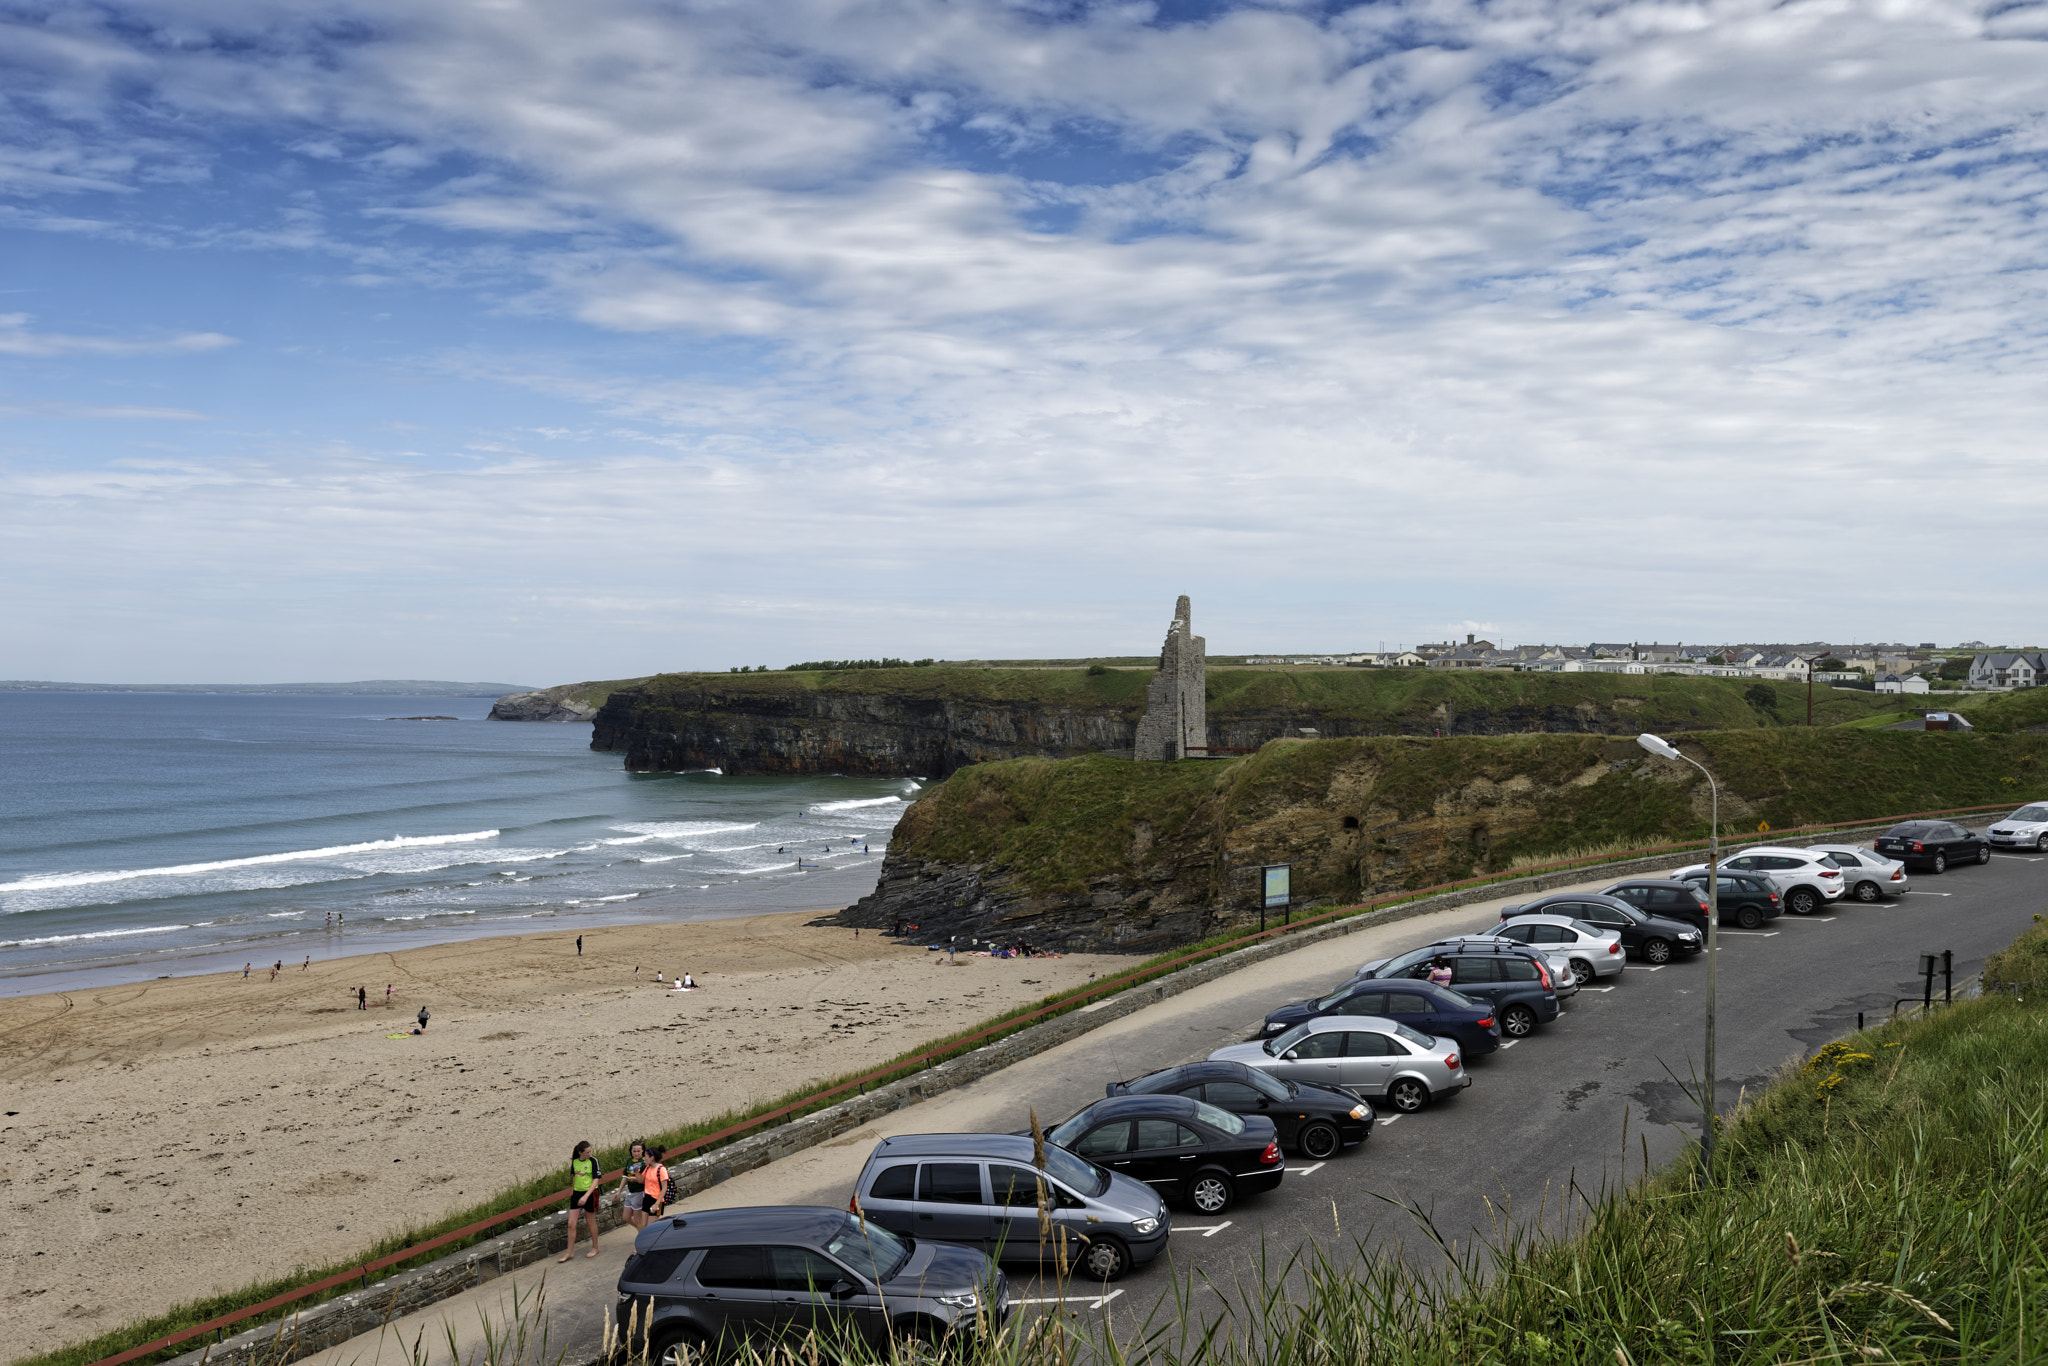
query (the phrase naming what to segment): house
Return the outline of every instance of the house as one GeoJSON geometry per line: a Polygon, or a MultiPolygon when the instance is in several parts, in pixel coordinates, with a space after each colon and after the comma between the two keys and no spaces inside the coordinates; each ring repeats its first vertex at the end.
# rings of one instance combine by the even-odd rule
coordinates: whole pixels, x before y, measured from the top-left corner
{"type": "Polygon", "coordinates": [[[1498,656],[1490,646],[1482,650],[1466,646],[1460,646],[1448,654],[1428,660],[1428,667],[1435,669],[1500,668],[1508,665],[1509,661],[1498,656]]]}
{"type": "Polygon", "coordinates": [[[1997,652],[1979,653],[1973,659],[1967,679],[1972,687],[2017,688],[2039,686],[2048,675],[2048,654],[2038,651],[2025,652],[1997,652]]]}
{"type": "Polygon", "coordinates": [[[1927,694],[1930,690],[1929,681],[1923,676],[1916,674],[1901,675],[1892,673],[1884,673],[1877,676],[1875,686],[1877,693],[1906,694],[1927,694]]]}

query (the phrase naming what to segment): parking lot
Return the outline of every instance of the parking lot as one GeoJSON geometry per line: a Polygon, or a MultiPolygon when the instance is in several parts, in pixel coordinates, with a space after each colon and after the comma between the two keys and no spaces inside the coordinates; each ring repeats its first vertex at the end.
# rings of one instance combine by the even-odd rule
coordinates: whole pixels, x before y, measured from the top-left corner
{"type": "MultiPolygon", "coordinates": [[[[1673,1159],[1700,1123],[1681,1085],[1699,1072],[1705,965],[1701,955],[1658,968],[1632,965],[1618,978],[1580,992],[1557,1021],[1493,1055],[1470,1060],[1474,1083],[1459,1096],[1399,1118],[1384,1108],[1372,1140],[1319,1164],[1288,1154],[1289,1174],[1279,1191],[1244,1199],[1218,1219],[1176,1209],[1169,1255],[1105,1288],[1068,1285],[1065,1307],[1087,1315],[1108,1307],[1119,1330],[1146,1318],[1180,1275],[1224,1287],[1254,1272],[1262,1252],[1278,1259],[1311,1242],[1349,1258],[1359,1238],[1374,1252],[1398,1246],[1420,1260],[1438,1257],[1404,1205],[1428,1214],[1440,1235],[1466,1246],[1504,1209],[1520,1224],[1556,1215],[1569,1182],[1585,1190],[1673,1159]]],[[[1899,997],[1919,998],[1918,953],[1952,949],[1958,982],[2028,925],[2048,878],[2042,855],[2000,854],[1988,865],[1917,877],[1905,898],[1866,906],[1843,901],[1812,917],[1782,916],[1756,931],[1721,930],[1717,1100],[1725,1113],[1783,1063],[1853,1029],[1859,1010],[1881,1020],[1899,997]]],[[[1366,959],[1497,923],[1498,900],[1374,928],[1253,965],[819,1147],[740,1176],[682,1204],[678,1211],[757,1204],[844,1204],[875,1141],[894,1133],[1011,1131],[1027,1126],[1033,1108],[1047,1127],[1102,1096],[1105,1083],[1205,1056],[1213,1048],[1252,1037],[1270,1007],[1335,986],[1366,959]]],[[[557,1335],[591,1336],[611,1293],[584,1276],[570,1305],[567,1283],[549,1289],[557,1335]]],[[[1041,1309],[1059,1292],[1013,1264],[1013,1295],[1041,1309]]],[[[976,959],[969,971],[1014,971],[1018,964],[976,959]]]]}

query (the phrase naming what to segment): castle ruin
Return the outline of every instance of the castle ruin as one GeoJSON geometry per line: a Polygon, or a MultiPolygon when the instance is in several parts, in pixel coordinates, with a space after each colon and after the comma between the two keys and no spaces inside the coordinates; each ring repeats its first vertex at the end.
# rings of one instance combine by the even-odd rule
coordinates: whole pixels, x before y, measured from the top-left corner
{"type": "Polygon", "coordinates": [[[1187,757],[1190,750],[1206,751],[1208,745],[1206,729],[1206,644],[1204,638],[1192,634],[1190,597],[1183,595],[1178,598],[1174,618],[1164,639],[1158,671],[1147,687],[1145,711],[1136,731],[1134,758],[1140,761],[1167,761],[1187,757]]]}

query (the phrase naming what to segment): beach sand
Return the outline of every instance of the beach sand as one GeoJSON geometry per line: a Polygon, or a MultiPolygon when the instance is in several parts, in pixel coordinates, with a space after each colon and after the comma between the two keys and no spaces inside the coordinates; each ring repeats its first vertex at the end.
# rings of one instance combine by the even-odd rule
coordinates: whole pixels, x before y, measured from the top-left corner
{"type": "Polygon", "coordinates": [[[482,939],[287,967],[273,985],[261,970],[0,1000],[0,1125],[10,1217],[0,1238],[0,1332],[8,1360],[75,1341],[196,1297],[358,1255],[378,1239],[456,1211],[517,1180],[565,1166],[577,1139],[608,1146],[875,1065],[912,1047],[1130,963],[1088,954],[1054,959],[958,960],[867,933],[810,926],[817,910],[721,920],[587,929],[580,959],[571,933],[482,939]],[[672,994],[655,985],[654,973],[691,972],[703,990],[672,994]],[[424,1003],[433,1013],[426,1035],[396,1037],[424,1003]],[[357,986],[369,989],[372,1010],[356,1010],[357,986]]]}

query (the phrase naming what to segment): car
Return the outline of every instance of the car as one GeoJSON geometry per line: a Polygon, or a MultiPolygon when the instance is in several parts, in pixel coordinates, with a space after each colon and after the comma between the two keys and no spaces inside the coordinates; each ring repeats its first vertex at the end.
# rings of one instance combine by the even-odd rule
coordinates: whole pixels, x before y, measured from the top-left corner
{"type": "MultiPolygon", "coordinates": [[[[1554,1021],[1559,1013],[1559,978],[1533,948],[1481,936],[1429,945],[1389,959],[1366,963],[1358,981],[1424,980],[1439,960],[1452,969],[1451,986],[1461,994],[1493,1004],[1502,1033],[1512,1040],[1527,1037],[1538,1025],[1554,1021]]],[[[1557,974],[1569,973],[1568,960],[1560,957],[1557,974]]]]}
{"type": "Polygon", "coordinates": [[[1318,1162],[1334,1156],[1344,1147],[1369,1141],[1376,1116],[1371,1104],[1337,1088],[1281,1079],[1240,1063],[1204,1061],[1173,1067],[1132,1080],[1108,1083],[1106,1095],[1174,1094],[1205,1102],[1240,1116],[1261,1115],[1273,1121],[1282,1145],[1318,1162]]]}
{"type": "Polygon", "coordinates": [[[1685,922],[1650,915],[1619,899],[1596,893],[1559,893],[1527,903],[1503,906],[1500,915],[1503,922],[1525,915],[1561,916],[1575,919],[1601,930],[1616,931],[1625,952],[1656,966],[1668,963],[1677,954],[1699,952],[1705,947],[1702,931],[1685,922]]]}
{"type": "Polygon", "coordinates": [[[2024,806],[2002,820],[1993,823],[1987,832],[1992,846],[2002,848],[2030,848],[2040,852],[2048,852],[2048,804],[2035,803],[2024,806]]]}
{"type": "Polygon", "coordinates": [[[1877,854],[1897,859],[1908,867],[1923,866],[1938,875],[1952,865],[1963,862],[1987,863],[1991,861],[1992,845],[1986,838],[1954,823],[1935,820],[1901,822],[1872,842],[1877,854]]]}
{"type": "Polygon", "coordinates": [[[1423,982],[1405,983],[1391,1004],[1386,984],[1370,979],[1353,979],[1329,994],[1279,1007],[1265,1016],[1261,1036],[1279,1033],[1306,1019],[1324,1015],[1361,1015],[1395,1018],[1424,1033],[1457,1039],[1469,1057],[1497,1051],[1502,1033],[1491,1002],[1479,1000],[1449,988],[1423,982]]]}
{"type": "Polygon", "coordinates": [[[1002,1260],[1041,1260],[1047,1243],[1040,1238],[1039,1207],[1042,1185],[1055,1248],[1068,1248],[1067,1262],[1089,1279],[1108,1282],[1152,1261],[1166,1248],[1172,1216],[1157,1191],[1137,1179],[1107,1169],[1051,1144],[1043,1145],[1044,1169],[1034,1168],[1034,1142],[1029,1135],[964,1133],[898,1135],[877,1143],[856,1182],[851,1208],[891,1232],[977,1248],[1002,1260]]]}
{"type": "Polygon", "coordinates": [[[731,1351],[811,1330],[850,1331],[878,1346],[903,1341],[938,1343],[1002,1324],[1011,1309],[1007,1279],[983,1251],[897,1234],[844,1209],[811,1205],[707,1210],[657,1220],[639,1232],[617,1284],[616,1322],[620,1339],[646,1344],[646,1360],[659,1366],[681,1366],[687,1358],[731,1351]]]}
{"type": "Polygon", "coordinates": [[[1703,885],[1684,880],[1670,879],[1634,878],[1619,882],[1603,890],[1601,894],[1624,901],[1647,914],[1687,924],[1703,933],[1707,930],[1708,904],[1703,885]]]}
{"type": "MultiPolygon", "coordinates": [[[[1761,846],[1743,850],[1721,861],[1720,872],[1760,875],[1769,879],[1777,890],[1787,911],[1807,916],[1842,898],[1846,885],[1839,867],[1821,856],[1800,848],[1761,846]]],[[[1707,865],[1701,864],[1679,870],[1671,875],[1675,880],[1690,881],[1695,873],[1703,874],[1707,865]]]]}
{"type": "MultiPolygon", "coordinates": [[[[1543,963],[1555,994],[1560,1002],[1570,999],[1579,991],[1570,969],[1568,957],[1563,952],[1546,952],[1531,946],[1521,946],[1519,951],[1543,963]]],[[[1423,953],[1427,950],[1447,951],[1470,944],[1488,951],[1496,951],[1503,942],[1487,934],[1452,936],[1440,939],[1410,953],[1423,953]]],[[[1377,968],[1390,960],[1374,959],[1362,964],[1352,977],[1353,982],[1372,975],[1377,968]]],[[[1426,966],[1423,971],[1407,974],[1419,979],[1428,977],[1426,966]]]]}
{"type": "MultiPolygon", "coordinates": [[[[1732,923],[1746,930],[1758,930],[1767,920],[1783,915],[1783,903],[1773,884],[1759,875],[1719,874],[1718,899],[1721,924],[1727,925],[1732,923]]],[[[1704,889],[1708,874],[1702,869],[1684,879],[1704,889]]]]}
{"type": "Polygon", "coordinates": [[[1590,986],[1598,977],[1618,975],[1624,970],[1626,957],[1619,932],[1612,929],[1603,930],[1586,923],[1564,916],[1538,914],[1519,917],[1503,925],[1492,937],[1549,950],[1555,945],[1566,953],[1570,970],[1580,986],[1590,986]]]}
{"type": "Polygon", "coordinates": [[[1285,1162],[1274,1121],[1267,1115],[1242,1116],[1185,1095],[1138,1093],[1099,1100],[1045,1133],[1046,1141],[1116,1173],[1145,1182],[1167,1200],[1181,1199],[1203,1216],[1224,1214],[1241,1195],[1272,1190],[1284,1180],[1285,1162]]]}
{"type": "Polygon", "coordinates": [[[1843,844],[1820,844],[1808,847],[1811,852],[1821,855],[1842,869],[1846,896],[1863,903],[1874,903],[1887,896],[1902,897],[1911,887],[1903,862],[1876,853],[1872,849],[1843,844]]]}
{"type": "Polygon", "coordinates": [[[1270,1039],[1225,1046],[1210,1053],[1210,1061],[1240,1062],[1288,1080],[1338,1086],[1368,1099],[1385,1098],[1390,1107],[1405,1114],[1419,1111],[1435,1099],[1456,1094],[1471,1084],[1454,1041],[1423,1034],[1391,1019],[1345,1016],[1326,1016],[1306,1021],[1270,1039]]]}

